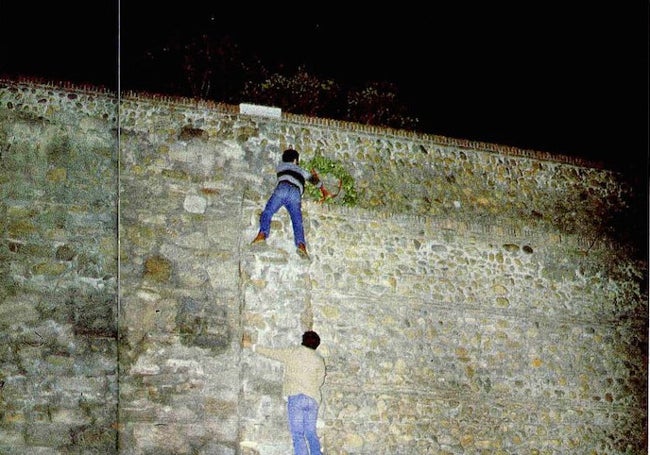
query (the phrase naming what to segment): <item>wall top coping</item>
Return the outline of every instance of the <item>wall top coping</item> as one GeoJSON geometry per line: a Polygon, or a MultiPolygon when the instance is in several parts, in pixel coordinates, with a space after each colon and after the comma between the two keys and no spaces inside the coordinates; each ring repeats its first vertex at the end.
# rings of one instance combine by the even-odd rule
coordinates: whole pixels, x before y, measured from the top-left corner
{"type": "MultiPolygon", "coordinates": [[[[445,136],[364,124],[326,118],[312,117],[285,112],[281,112],[280,119],[291,122],[316,127],[331,128],[365,134],[387,136],[421,142],[425,142],[483,152],[489,152],[517,157],[524,157],[538,160],[562,163],[582,167],[601,169],[605,168],[602,163],[576,157],[473,140],[447,137],[445,136]]],[[[240,111],[240,105],[233,105],[216,101],[153,93],[144,91],[138,92],[129,90],[118,93],[105,87],[62,81],[52,81],[30,77],[23,77],[12,79],[0,77],[0,88],[12,86],[18,88],[36,87],[41,89],[58,90],[80,94],[116,96],[121,104],[125,102],[166,104],[195,109],[209,109],[223,114],[240,115],[248,115],[240,111]]],[[[276,120],[272,118],[264,118],[270,120],[276,120]]],[[[274,107],[268,107],[272,109],[279,109],[274,107]]]]}

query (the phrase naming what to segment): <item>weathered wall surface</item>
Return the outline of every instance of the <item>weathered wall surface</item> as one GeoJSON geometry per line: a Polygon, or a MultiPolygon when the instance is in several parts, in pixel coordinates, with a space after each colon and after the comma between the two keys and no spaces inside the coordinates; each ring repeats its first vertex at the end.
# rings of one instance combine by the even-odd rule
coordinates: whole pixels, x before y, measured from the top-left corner
{"type": "MultiPolygon", "coordinates": [[[[321,334],[328,371],[319,425],[326,454],[594,453],[603,454],[645,453],[647,444],[647,291],[642,284],[648,265],[634,262],[607,223],[625,205],[628,190],[613,173],[574,160],[490,145],[288,115],[276,119],[239,115],[234,107],[125,95],[115,118],[115,98],[105,93],[6,82],[0,89],[3,203],[3,298],[0,323],[4,333],[0,447],[7,452],[158,454],[290,454],[279,365],[240,348],[241,334],[248,333],[259,343],[278,347],[297,342],[303,330],[314,329],[321,334]],[[304,164],[320,155],[344,167],[354,181],[355,203],[342,206],[345,194],[326,205],[306,196],[303,208],[310,261],[296,255],[287,213],[277,213],[267,245],[251,247],[261,210],[273,186],[275,165],[284,147],[298,148],[304,164]],[[45,200],[63,205],[64,221],[37,215],[45,200]],[[28,155],[40,171],[23,180],[16,173],[28,155]],[[69,140],[56,153],[46,151],[63,136],[69,140]],[[115,182],[118,168],[111,145],[119,142],[119,182],[115,182]],[[43,262],[60,274],[36,273],[43,262]],[[50,334],[49,342],[38,344],[36,332],[50,334]],[[119,231],[119,269],[115,238],[119,231]]],[[[324,179],[333,190],[337,176],[324,172],[324,179]]]]}
{"type": "Polygon", "coordinates": [[[117,104],[114,98],[101,95],[85,96],[39,88],[25,89],[25,101],[21,93],[3,85],[0,97],[0,230],[2,237],[0,248],[0,398],[0,454],[111,453],[115,451],[118,392],[117,351],[117,193],[117,144],[115,131],[117,104]]]}

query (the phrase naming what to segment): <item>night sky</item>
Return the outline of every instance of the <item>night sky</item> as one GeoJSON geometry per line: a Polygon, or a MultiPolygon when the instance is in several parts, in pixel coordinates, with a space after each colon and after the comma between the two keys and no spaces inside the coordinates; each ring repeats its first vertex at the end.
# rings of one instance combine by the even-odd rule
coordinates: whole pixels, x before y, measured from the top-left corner
{"type": "Polygon", "coordinates": [[[138,84],[136,63],[143,53],[179,33],[198,29],[231,36],[244,51],[256,54],[267,63],[302,64],[322,77],[356,84],[374,81],[390,81],[398,87],[400,98],[420,120],[419,131],[446,136],[488,142],[584,158],[605,163],[609,167],[648,175],[648,3],[640,1],[600,2],[463,2],[457,1],[421,3],[416,7],[404,2],[379,6],[371,14],[349,9],[354,3],[302,3],[292,8],[268,4],[231,7],[224,3],[187,0],[169,5],[159,1],[101,2],[42,2],[5,2],[0,5],[0,75],[21,75],[99,85],[114,89],[126,89],[138,84]]]}

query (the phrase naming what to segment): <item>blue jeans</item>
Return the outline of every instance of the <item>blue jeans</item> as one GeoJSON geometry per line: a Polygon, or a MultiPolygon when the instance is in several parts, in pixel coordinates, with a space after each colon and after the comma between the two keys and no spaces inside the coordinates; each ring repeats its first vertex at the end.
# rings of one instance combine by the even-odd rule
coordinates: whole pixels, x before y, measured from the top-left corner
{"type": "Polygon", "coordinates": [[[260,231],[268,238],[270,231],[272,217],[283,205],[289,213],[292,224],[294,236],[294,242],[297,247],[301,243],[305,244],[304,232],[301,207],[301,200],[302,196],[299,188],[287,182],[280,182],[275,189],[268,201],[260,217],[260,231]]]}
{"type": "Polygon", "coordinates": [[[316,426],[318,414],[318,402],[313,398],[303,394],[293,395],[288,397],[288,415],[289,427],[293,441],[294,455],[321,455],[321,447],[317,432],[316,426]]]}

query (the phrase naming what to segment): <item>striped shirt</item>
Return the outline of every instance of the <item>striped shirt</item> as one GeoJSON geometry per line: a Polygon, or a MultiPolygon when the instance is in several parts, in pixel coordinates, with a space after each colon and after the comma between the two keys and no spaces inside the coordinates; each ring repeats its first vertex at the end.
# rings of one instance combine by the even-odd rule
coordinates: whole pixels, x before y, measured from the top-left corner
{"type": "Polygon", "coordinates": [[[302,195],[304,192],[305,181],[308,181],[318,188],[322,187],[322,182],[308,171],[293,163],[282,162],[276,167],[277,179],[277,183],[284,181],[288,182],[299,188],[302,195]]]}

